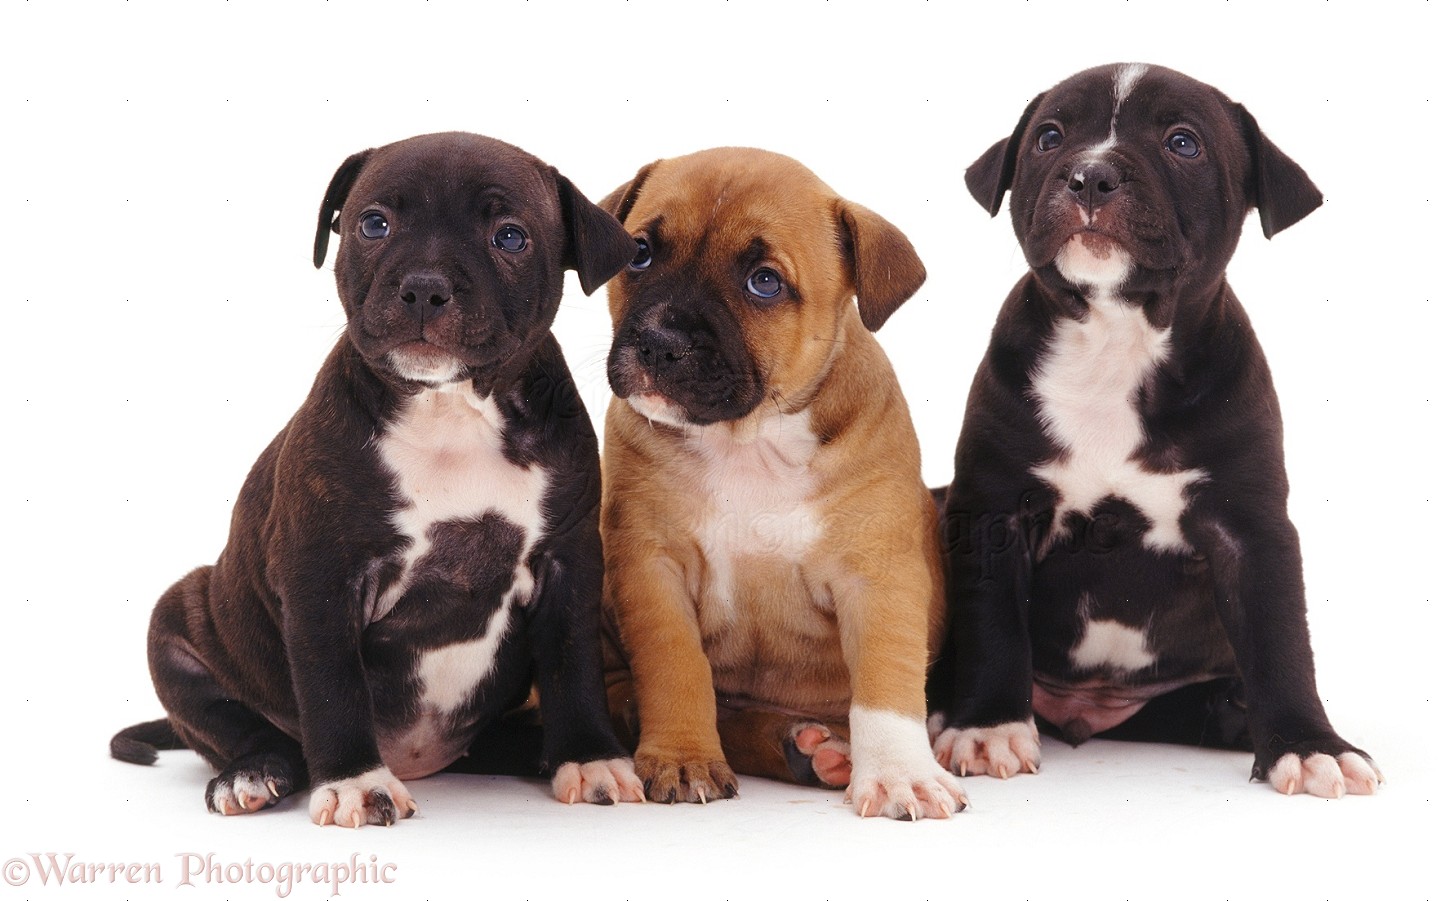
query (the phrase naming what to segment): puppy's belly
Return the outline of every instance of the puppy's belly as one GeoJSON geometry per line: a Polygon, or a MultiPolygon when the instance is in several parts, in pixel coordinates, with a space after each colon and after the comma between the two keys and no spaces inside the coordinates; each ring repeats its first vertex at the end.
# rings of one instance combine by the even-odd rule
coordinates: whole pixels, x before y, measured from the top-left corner
{"type": "Polygon", "coordinates": [[[1118,543],[1103,545],[1061,541],[1037,565],[1031,588],[1031,637],[1036,682],[1033,700],[1035,712],[1068,732],[1073,727],[1090,734],[1112,728],[1136,713],[1148,700],[1189,684],[1237,673],[1232,650],[1215,608],[1213,588],[1206,562],[1193,554],[1147,550],[1134,532],[1118,543]]]}
{"type": "Polygon", "coordinates": [[[727,582],[703,580],[714,588],[698,596],[698,613],[705,651],[712,666],[714,688],[723,704],[730,706],[767,706],[818,718],[846,719],[851,699],[849,676],[835,619],[825,591],[813,591],[801,567],[778,558],[745,556],[734,559],[733,575],[727,582]]]}
{"type": "Polygon", "coordinates": [[[453,726],[453,717],[443,714],[435,708],[429,708],[409,728],[401,732],[391,732],[378,736],[382,760],[398,778],[405,780],[421,778],[438,772],[464,755],[470,744],[471,733],[453,726]]]}

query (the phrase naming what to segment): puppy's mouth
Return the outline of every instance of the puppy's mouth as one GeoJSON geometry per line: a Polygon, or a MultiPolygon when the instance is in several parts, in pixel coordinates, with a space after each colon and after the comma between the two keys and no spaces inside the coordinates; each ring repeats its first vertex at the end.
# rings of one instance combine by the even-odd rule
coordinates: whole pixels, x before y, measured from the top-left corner
{"type": "Polygon", "coordinates": [[[467,367],[457,356],[424,340],[416,340],[401,345],[389,351],[385,356],[391,370],[404,379],[429,384],[443,384],[461,379],[467,374],[467,367]]]}
{"type": "Polygon", "coordinates": [[[684,408],[673,402],[664,395],[655,391],[643,391],[631,395],[625,399],[629,406],[652,423],[678,429],[684,428],[689,422],[689,418],[684,408]]]}
{"type": "Polygon", "coordinates": [[[1115,291],[1125,282],[1135,264],[1131,255],[1119,241],[1102,232],[1089,229],[1071,235],[1062,245],[1053,260],[1055,268],[1069,281],[1108,291],[1115,291]]]}

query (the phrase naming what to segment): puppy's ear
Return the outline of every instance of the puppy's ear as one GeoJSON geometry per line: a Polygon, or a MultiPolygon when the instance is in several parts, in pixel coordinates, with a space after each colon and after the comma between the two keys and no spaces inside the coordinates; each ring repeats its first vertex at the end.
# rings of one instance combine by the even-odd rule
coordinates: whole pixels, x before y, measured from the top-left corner
{"type": "Polygon", "coordinates": [[[341,212],[345,200],[362,167],[375,150],[369,149],[352,155],[343,162],[333,176],[325,192],[320,208],[314,245],[313,260],[315,268],[321,268],[326,258],[330,232],[339,233],[339,225],[337,217],[341,212]]]}
{"type": "Polygon", "coordinates": [[[612,214],[620,222],[624,223],[635,203],[644,184],[660,160],[657,160],[642,167],[633,179],[617,188],[600,201],[600,206],[612,214]]]}
{"type": "Polygon", "coordinates": [[[1013,183],[1020,144],[1033,114],[1044,96],[1043,92],[1031,100],[1024,110],[1017,125],[1011,135],[991,146],[965,172],[965,182],[972,196],[993,216],[998,213],[1003,197],[1013,183]]]}
{"type": "Polygon", "coordinates": [[[848,263],[854,279],[860,316],[870,331],[877,331],[896,310],[914,294],[926,278],[925,267],[908,239],[899,229],[877,214],[856,203],[841,201],[839,216],[842,227],[841,237],[848,263]]]}
{"type": "Polygon", "coordinates": [[[586,198],[569,179],[552,169],[557,185],[566,239],[563,267],[576,269],[583,293],[589,295],[629,263],[637,252],[636,243],[612,215],[586,198]]]}
{"type": "Polygon", "coordinates": [[[1251,201],[1258,209],[1264,235],[1268,238],[1299,221],[1322,205],[1323,195],[1302,168],[1265,137],[1254,117],[1241,104],[1234,104],[1250,154],[1251,166],[1250,185],[1251,201]]]}

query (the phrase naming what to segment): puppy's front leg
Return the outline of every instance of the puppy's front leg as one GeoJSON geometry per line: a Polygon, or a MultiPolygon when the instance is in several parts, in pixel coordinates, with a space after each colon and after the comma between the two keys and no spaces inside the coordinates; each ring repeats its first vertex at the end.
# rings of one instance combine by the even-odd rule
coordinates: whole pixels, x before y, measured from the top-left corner
{"type": "Polygon", "coordinates": [[[901,565],[874,577],[855,576],[833,582],[832,589],[844,655],[850,673],[852,698],[849,715],[852,773],[846,797],[862,817],[884,815],[895,819],[944,818],[968,806],[967,796],[954,778],[935,760],[926,735],[925,681],[930,602],[939,592],[925,566],[901,565]]]}
{"type": "Polygon", "coordinates": [[[1316,690],[1298,537],[1294,526],[1285,516],[1268,518],[1265,511],[1228,509],[1231,502],[1210,499],[1231,496],[1264,497],[1260,491],[1204,491],[1201,513],[1214,506],[1223,507],[1209,517],[1195,517],[1191,533],[1211,564],[1219,614],[1231,642],[1246,689],[1249,725],[1254,749],[1253,779],[1267,779],[1277,791],[1287,794],[1302,792],[1333,799],[1346,793],[1371,794],[1384,779],[1370,757],[1335,733],[1316,690]]]}
{"type": "Polygon", "coordinates": [[[289,543],[281,536],[277,543],[287,545],[287,552],[274,552],[271,575],[282,602],[283,634],[298,712],[303,751],[313,789],[309,806],[310,818],[320,825],[390,825],[418,810],[408,791],[383,763],[377,741],[369,689],[362,658],[363,604],[356,590],[347,589],[348,561],[339,557],[338,546],[317,538],[289,543]]]}
{"type": "Polygon", "coordinates": [[[1021,772],[1036,773],[1040,763],[1039,737],[1032,711],[1033,675],[1028,614],[1033,518],[1023,514],[1013,492],[957,483],[950,490],[946,517],[949,549],[948,588],[950,623],[948,647],[952,649],[951,695],[934,718],[934,751],[940,763],[958,775],[993,774],[1003,779],[1021,772]]]}
{"type": "Polygon", "coordinates": [[[645,800],[644,788],[623,748],[612,731],[607,711],[599,633],[602,576],[601,547],[595,503],[571,528],[561,528],[537,568],[541,584],[530,626],[530,640],[535,664],[544,737],[544,754],[556,798],[566,804],[581,800],[599,804],[645,800]]]}
{"type": "Polygon", "coordinates": [[[707,801],[737,796],[737,779],[728,766],[715,725],[716,706],[710,665],[703,647],[698,623],[681,568],[657,548],[625,547],[607,557],[608,591],[631,669],[635,703],[641,731],[634,762],[649,799],[656,802],[707,801]]]}

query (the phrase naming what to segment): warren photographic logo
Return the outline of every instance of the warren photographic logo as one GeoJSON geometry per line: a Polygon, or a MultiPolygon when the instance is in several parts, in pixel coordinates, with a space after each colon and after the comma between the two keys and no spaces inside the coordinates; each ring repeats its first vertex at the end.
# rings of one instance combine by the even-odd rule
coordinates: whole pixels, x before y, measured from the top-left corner
{"type": "Polygon", "coordinates": [[[393,884],[397,878],[398,864],[380,861],[376,855],[351,854],[347,861],[281,861],[229,860],[212,853],[180,852],[169,862],[97,862],[80,859],[74,852],[31,853],[7,859],[0,873],[9,886],[51,886],[171,884],[177,887],[209,885],[271,885],[277,897],[288,898],[299,885],[329,885],[331,897],[343,894],[346,887],[356,885],[393,884]]]}

